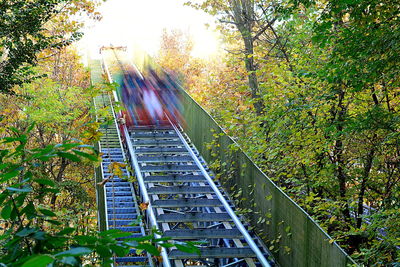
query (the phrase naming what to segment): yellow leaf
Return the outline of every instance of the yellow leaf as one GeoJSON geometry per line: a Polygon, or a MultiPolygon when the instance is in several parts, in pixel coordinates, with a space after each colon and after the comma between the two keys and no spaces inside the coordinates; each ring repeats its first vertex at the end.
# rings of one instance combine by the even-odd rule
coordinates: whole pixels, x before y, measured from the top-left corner
{"type": "Polygon", "coordinates": [[[145,203],[140,203],[139,208],[143,211],[148,209],[149,203],[150,202],[143,202],[145,203]]]}
{"type": "Polygon", "coordinates": [[[124,170],[120,169],[126,167],[126,164],[117,162],[111,162],[109,166],[108,167],[108,171],[114,175],[119,177],[123,176],[123,171],[124,170]]]}

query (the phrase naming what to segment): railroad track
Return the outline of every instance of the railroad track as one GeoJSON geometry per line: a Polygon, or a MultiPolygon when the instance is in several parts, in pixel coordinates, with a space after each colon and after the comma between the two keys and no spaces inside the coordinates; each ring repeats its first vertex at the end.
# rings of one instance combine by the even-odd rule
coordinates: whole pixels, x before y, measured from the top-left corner
{"type": "MultiPolygon", "coordinates": [[[[123,134],[120,134],[115,119],[115,115],[113,111],[114,123],[100,141],[101,152],[103,153],[103,178],[111,177],[106,165],[115,160],[128,161],[132,168],[136,181],[134,187],[122,177],[113,177],[105,185],[105,194],[107,206],[107,225],[109,229],[114,228],[131,232],[133,236],[139,236],[147,233],[142,225],[136,228],[129,226],[130,222],[137,218],[139,212],[138,205],[146,207],[143,212],[147,229],[157,228],[162,233],[161,237],[170,237],[176,242],[195,242],[200,253],[190,253],[180,250],[175,247],[161,250],[162,260],[154,263],[155,265],[176,266],[275,266],[270,253],[265,247],[257,236],[244,225],[235,213],[234,206],[222,189],[195,148],[187,137],[177,125],[128,128],[123,124],[123,134]],[[112,134],[113,138],[109,139],[112,144],[120,147],[107,149],[102,143],[112,134]],[[124,136],[123,143],[120,137],[124,136]],[[120,146],[124,143],[124,149],[120,146]]],[[[148,265],[152,264],[147,255],[137,255],[133,252],[127,257],[115,258],[115,264],[119,266],[129,266],[148,265]]],[[[104,70],[111,82],[112,80],[106,62],[103,63],[104,70]]],[[[107,104],[112,108],[112,103],[109,98],[107,104]]],[[[125,175],[130,176],[124,168],[125,175]]]]}

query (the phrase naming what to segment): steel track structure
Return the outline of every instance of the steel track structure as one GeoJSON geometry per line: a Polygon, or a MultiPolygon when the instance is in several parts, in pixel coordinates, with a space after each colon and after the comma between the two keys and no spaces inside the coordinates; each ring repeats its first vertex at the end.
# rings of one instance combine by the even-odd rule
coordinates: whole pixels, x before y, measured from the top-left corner
{"type": "MultiPolygon", "coordinates": [[[[132,234],[124,238],[141,237],[145,236],[145,230],[141,221],[136,225],[132,226],[132,221],[136,220],[140,213],[136,197],[132,183],[130,181],[130,174],[125,166],[121,168],[122,172],[122,176],[116,176],[110,169],[110,164],[118,163],[122,165],[127,162],[124,150],[122,146],[121,137],[116,123],[114,111],[111,99],[109,95],[100,95],[94,98],[94,105],[96,110],[106,109],[108,114],[108,120],[104,117],[97,117],[98,122],[103,123],[100,129],[102,135],[98,145],[102,160],[100,168],[103,181],[104,193],[103,197],[105,205],[106,226],[106,230],[117,229],[132,234]]],[[[137,254],[133,248],[126,257],[114,257],[114,266],[124,266],[128,265],[141,266],[153,266],[151,259],[146,253],[137,254]]]]}
{"type": "MultiPolygon", "coordinates": [[[[123,134],[118,134],[118,127],[115,128],[119,138],[124,135],[123,142],[125,150],[136,179],[135,185],[137,189],[138,197],[147,208],[144,212],[148,228],[156,228],[162,232],[164,237],[170,237],[176,242],[196,241],[200,253],[187,253],[174,247],[167,250],[163,248],[161,252],[162,260],[155,264],[167,267],[172,266],[275,266],[270,253],[257,236],[244,225],[234,212],[235,208],[225,192],[195,148],[180,127],[172,124],[168,126],[152,126],[127,128],[124,124],[122,128],[123,134]]],[[[130,198],[134,191],[132,187],[128,190],[128,183],[125,187],[115,186],[111,189],[106,189],[107,200],[130,198]]],[[[107,217],[108,223],[127,223],[137,217],[127,214],[122,206],[118,211],[123,215],[111,215],[107,209],[107,217]]],[[[127,257],[115,259],[118,264],[132,265],[141,263],[137,261],[128,262],[127,257]]],[[[103,60],[103,68],[110,82],[113,81],[107,64],[103,60]]],[[[135,200],[136,213],[138,204],[135,200]]]]}

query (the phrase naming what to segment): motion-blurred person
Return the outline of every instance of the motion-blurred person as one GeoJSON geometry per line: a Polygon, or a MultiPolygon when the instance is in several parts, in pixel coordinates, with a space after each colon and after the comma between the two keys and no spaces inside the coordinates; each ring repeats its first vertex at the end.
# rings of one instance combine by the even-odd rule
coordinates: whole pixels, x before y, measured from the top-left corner
{"type": "Polygon", "coordinates": [[[159,100],[159,98],[156,94],[155,89],[147,80],[145,80],[145,84],[143,88],[143,101],[147,111],[149,114],[152,120],[152,124],[158,125],[163,116],[163,109],[162,105],[159,100]]]}
{"type": "Polygon", "coordinates": [[[167,125],[171,122],[175,124],[183,124],[184,122],[182,115],[183,109],[178,81],[177,77],[161,69],[157,71],[154,64],[147,64],[144,68],[144,77],[136,69],[127,67],[124,72],[120,77],[119,82],[118,95],[125,109],[123,113],[124,121],[128,127],[132,126],[167,125]]]}

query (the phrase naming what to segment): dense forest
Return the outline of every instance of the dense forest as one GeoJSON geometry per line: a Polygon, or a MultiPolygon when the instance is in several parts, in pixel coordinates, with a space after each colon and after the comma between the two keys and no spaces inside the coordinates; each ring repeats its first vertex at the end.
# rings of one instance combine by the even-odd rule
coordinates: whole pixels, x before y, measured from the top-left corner
{"type": "MultiPolygon", "coordinates": [[[[134,247],[138,252],[145,250],[156,256],[160,253],[153,244],[157,242],[153,233],[140,240],[134,238],[123,240],[119,239],[131,235],[114,229],[99,233],[97,223],[97,212],[94,179],[94,167],[98,166],[100,157],[94,146],[101,135],[99,131],[100,123],[96,121],[93,105],[93,96],[111,92],[114,87],[109,84],[91,85],[88,70],[83,66],[76,50],[72,44],[81,38],[83,22],[90,20],[98,21],[102,17],[96,10],[98,3],[86,0],[34,0],[30,1],[8,0],[0,2],[0,207],[0,266],[111,266],[113,262],[111,255],[125,256],[134,247]]],[[[96,113],[99,117],[109,113],[108,110],[101,110],[96,113]]],[[[114,168],[116,175],[121,170],[114,168]]]]}
{"type": "MultiPolygon", "coordinates": [[[[222,44],[226,52],[215,58],[205,60],[191,57],[192,42],[188,34],[178,31],[164,32],[158,61],[162,66],[182,73],[186,80],[186,86],[192,95],[224,128],[267,175],[304,209],[358,262],[366,265],[381,266],[399,261],[400,215],[399,129],[400,117],[399,102],[400,4],[395,1],[364,1],[350,0],[321,1],[210,0],[186,2],[186,4],[214,16],[223,39],[222,44]]],[[[217,162],[213,165],[216,170],[220,167],[217,162]]]]}
{"type": "MultiPolygon", "coordinates": [[[[192,56],[193,43],[189,35],[178,30],[164,32],[156,60],[161,66],[181,73],[189,92],[223,127],[268,176],[319,223],[358,263],[368,266],[396,266],[400,260],[400,141],[399,137],[400,113],[399,85],[400,63],[400,2],[392,0],[381,1],[345,0],[289,0],[277,1],[255,0],[205,0],[186,2],[188,6],[201,10],[215,17],[225,51],[215,58],[201,59],[192,56]]],[[[100,20],[96,2],[87,0],[0,0],[0,262],[6,266],[51,266],[108,265],[111,254],[124,255],[133,247],[160,254],[151,242],[158,242],[152,235],[146,241],[116,241],[125,234],[115,231],[97,232],[96,203],[93,183],[94,167],[100,161],[93,145],[100,137],[92,103],[93,96],[113,90],[111,85],[91,86],[89,74],[72,44],[80,38],[84,19],[100,20]]],[[[216,161],[212,166],[217,172],[220,167],[216,161]]]]}

